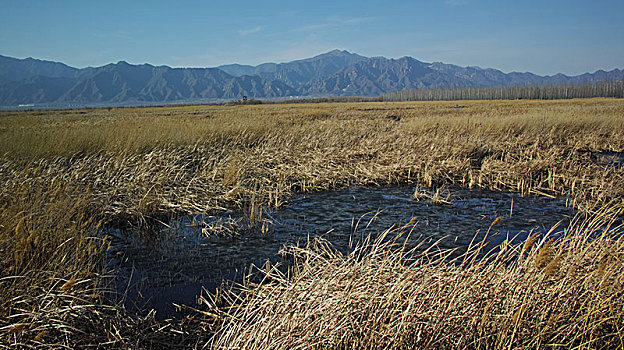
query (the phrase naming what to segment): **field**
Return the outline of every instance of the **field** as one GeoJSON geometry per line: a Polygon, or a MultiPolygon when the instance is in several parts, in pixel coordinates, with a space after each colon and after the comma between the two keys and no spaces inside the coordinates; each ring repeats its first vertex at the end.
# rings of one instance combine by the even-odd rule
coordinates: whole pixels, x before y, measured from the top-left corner
{"type": "Polygon", "coordinates": [[[542,101],[387,102],[173,107],[82,110],[0,112],[0,346],[110,347],[115,348],[187,347],[245,348],[504,348],[527,347],[624,348],[624,241],[616,232],[624,204],[624,177],[617,155],[624,151],[624,102],[621,98],[542,101]],[[341,255],[324,241],[284,251],[296,261],[288,275],[267,267],[265,284],[249,284],[205,298],[204,307],[185,320],[163,321],[132,315],[119,306],[107,303],[103,289],[108,272],[102,266],[108,243],[97,231],[104,226],[126,227],[141,232],[184,213],[208,213],[234,207],[245,212],[251,225],[262,225],[262,207],[284,207],[294,193],[333,190],[351,186],[377,186],[409,183],[435,188],[446,185],[496,189],[536,196],[566,196],[581,214],[565,238],[535,237],[518,246],[503,243],[498,253],[485,260],[478,259],[479,243],[460,264],[447,258],[447,252],[430,252],[413,259],[388,242],[373,242],[350,255],[341,255]]]}

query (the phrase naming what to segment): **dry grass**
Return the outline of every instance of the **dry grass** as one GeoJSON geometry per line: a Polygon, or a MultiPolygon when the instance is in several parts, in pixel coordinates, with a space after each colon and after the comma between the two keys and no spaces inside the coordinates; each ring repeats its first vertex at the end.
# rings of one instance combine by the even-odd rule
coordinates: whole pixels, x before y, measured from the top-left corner
{"type": "MultiPolygon", "coordinates": [[[[615,98],[559,101],[480,101],[180,107],[69,111],[0,112],[0,327],[4,333],[1,344],[41,346],[58,342],[62,346],[87,345],[105,336],[111,347],[136,347],[137,342],[159,341],[177,333],[187,341],[193,331],[124,316],[118,306],[102,307],[102,250],[105,244],[96,232],[100,224],[142,225],[180,213],[203,213],[229,208],[245,210],[250,223],[261,223],[262,206],[282,206],[294,192],[327,190],[356,185],[370,186],[405,183],[436,187],[448,184],[497,189],[552,196],[567,195],[577,208],[590,215],[607,203],[620,205],[624,197],[622,170],[596,161],[595,151],[624,151],[624,101],[615,98]]],[[[487,324],[495,328],[483,332],[483,344],[454,339],[456,333],[420,333],[427,342],[450,337],[446,344],[464,344],[468,347],[499,346],[497,337],[514,335],[512,339],[524,339],[525,323],[516,333],[508,333],[511,322],[501,315],[515,304],[504,300],[487,324]]],[[[438,295],[460,282],[457,273],[467,280],[481,278],[490,264],[458,271],[433,259],[416,265],[440,278],[438,295]]],[[[407,273],[412,265],[401,267],[404,257],[390,249],[375,248],[370,257],[360,256],[363,261],[374,261],[392,276],[407,273]]],[[[537,265],[551,276],[568,264],[572,255],[557,255],[563,246],[552,242],[537,265]]],[[[607,298],[584,290],[580,302],[600,302],[621,296],[621,290],[607,298]]],[[[619,241],[608,247],[586,243],[598,254],[618,254],[619,241]]],[[[371,285],[357,284],[363,297],[383,288],[370,275],[371,285]]],[[[334,265],[353,263],[353,257],[339,258],[329,247],[323,251],[334,265]]],[[[342,344],[364,346],[366,339],[346,334],[342,344]]],[[[584,348],[581,339],[602,344],[579,329],[578,340],[565,340],[584,348]]],[[[357,311],[353,316],[362,333],[372,337],[374,329],[364,329],[357,311]]],[[[436,304],[423,304],[432,315],[439,315],[436,304]]],[[[315,257],[319,250],[302,250],[301,256],[315,257]]],[[[238,227],[227,227],[221,234],[234,235],[238,227]]],[[[320,277],[325,276],[322,265],[312,265],[320,277]]],[[[570,330],[557,322],[554,331],[570,330]]],[[[526,305],[529,311],[547,304],[526,305]]],[[[459,312],[449,319],[466,320],[459,312]]],[[[388,301],[388,312],[394,315],[394,305],[388,301]]],[[[441,332],[447,324],[435,319],[441,332]]],[[[524,322],[526,309],[515,318],[524,322]]],[[[588,317],[585,325],[594,325],[594,319],[588,317]]],[[[409,303],[419,303],[416,293],[409,303]]],[[[602,271],[609,266],[599,264],[596,268],[602,271]]],[[[421,321],[415,320],[411,326],[418,328],[421,321]]],[[[491,265],[503,267],[497,259],[491,265]]],[[[384,338],[377,344],[391,344],[384,338]]],[[[376,320],[383,329],[385,320],[376,320]]]]}
{"type": "Polygon", "coordinates": [[[22,168],[40,166],[42,182],[57,179],[90,189],[107,217],[128,218],[159,213],[208,211],[226,206],[243,208],[253,200],[259,205],[279,206],[295,191],[329,190],[352,185],[377,185],[412,183],[435,187],[448,184],[569,196],[578,201],[606,201],[623,195],[621,173],[595,163],[587,151],[624,151],[624,102],[620,100],[594,99],[566,101],[484,101],[246,106],[219,107],[215,106],[81,111],[37,112],[1,115],[0,120],[0,154],[4,154],[0,170],[0,177],[6,182],[23,182],[22,168]]]}
{"type": "Polygon", "coordinates": [[[24,170],[31,181],[20,184],[8,184],[0,194],[0,297],[0,348],[72,348],[93,347],[99,344],[107,344],[114,347],[129,347],[141,340],[152,341],[172,336],[162,334],[162,326],[155,323],[152,317],[128,317],[113,305],[105,305],[106,290],[101,261],[107,242],[96,234],[99,223],[90,195],[61,181],[51,181],[46,187],[39,183],[40,168],[24,170]]]}
{"type": "MultiPolygon", "coordinates": [[[[294,262],[286,275],[275,266],[258,269],[264,278],[261,283],[248,283],[230,294],[221,296],[230,305],[206,314],[217,320],[217,332],[207,345],[214,348],[241,349],[402,349],[411,348],[440,349],[483,348],[488,349],[549,348],[609,349],[623,347],[624,305],[624,241],[621,227],[610,227],[603,211],[591,220],[578,222],[565,230],[563,238],[556,239],[547,234],[527,245],[504,242],[486,258],[480,258],[484,244],[477,245],[460,258],[450,259],[451,251],[430,250],[416,254],[405,245],[388,242],[388,236],[407,234],[409,227],[386,231],[374,241],[364,243],[346,256],[338,252],[326,241],[315,239],[303,247],[288,247],[282,254],[291,256],[294,262]]],[[[205,298],[204,303],[211,305],[223,301],[205,298]]]]}

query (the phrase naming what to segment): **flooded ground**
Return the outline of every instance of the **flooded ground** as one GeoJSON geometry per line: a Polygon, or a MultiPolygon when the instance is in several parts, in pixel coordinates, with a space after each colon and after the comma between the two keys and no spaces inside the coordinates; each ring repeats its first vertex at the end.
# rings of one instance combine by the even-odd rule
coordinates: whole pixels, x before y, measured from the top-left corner
{"type": "Polygon", "coordinates": [[[107,231],[113,240],[109,255],[109,266],[117,276],[117,292],[125,297],[127,308],[138,310],[156,309],[157,317],[174,317],[179,315],[174,304],[194,306],[202,287],[212,292],[225,280],[239,280],[252,263],[260,267],[267,259],[278,261],[277,253],[284,245],[305,242],[309,237],[321,236],[330,241],[339,249],[346,251],[369,233],[374,235],[392,226],[400,226],[411,222],[415,225],[411,236],[411,240],[432,242],[444,238],[440,244],[444,248],[466,247],[477,233],[480,238],[498,216],[503,218],[491,231],[497,233],[488,239],[493,246],[510,236],[522,241],[533,230],[546,231],[557,224],[564,228],[573,216],[573,210],[566,206],[566,199],[552,199],[522,196],[506,192],[449,188],[451,205],[437,205],[430,199],[414,200],[414,186],[380,188],[356,188],[339,191],[307,194],[295,198],[284,208],[264,213],[265,226],[239,236],[225,237],[218,235],[216,228],[225,228],[232,231],[243,221],[240,214],[231,213],[209,216],[187,216],[170,223],[149,239],[137,239],[135,235],[113,229],[107,231]]]}
{"type": "Polygon", "coordinates": [[[595,154],[596,163],[605,166],[613,166],[617,169],[621,169],[624,162],[624,152],[599,152],[595,154]]]}
{"type": "Polygon", "coordinates": [[[597,152],[585,150],[582,150],[578,152],[587,156],[589,161],[595,164],[602,166],[606,168],[613,168],[616,170],[621,170],[624,163],[624,152],[604,151],[597,151],[597,152]]]}

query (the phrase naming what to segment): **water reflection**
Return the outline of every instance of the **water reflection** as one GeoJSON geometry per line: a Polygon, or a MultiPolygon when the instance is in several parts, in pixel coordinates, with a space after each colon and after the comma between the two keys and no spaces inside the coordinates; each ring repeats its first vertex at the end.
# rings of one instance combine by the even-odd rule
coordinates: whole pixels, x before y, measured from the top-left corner
{"type": "Polygon", "coordinates": [[[109,265],[117,274],[117,292],[126,295],[126,307],[141,309],[155,309],[160,317],[176,316],[175,304],[194,305],[202,286],[212,291],[224,280],[237,280],[243,275],[251,264],[262,265],[267,259],[278,260],[277,253],[282,246],[306,239],[310,236],[322,236],[344,251],[350,250],[350,245],[369,234],[376,234],[392,226],[400,226],[411,222],[415,225],[410,239],[433,242],[445,237],[440,244],[444,248],[466,247],[477,233],[482,236],[497,217],[503,218],[493,229],[496,234],[489,239],[493,245],[509,237],[525,238],[531,230],[546,231],[559,222],[563,228],[568,224],[573,213],[564,200],[520,196],[512,193],[484,190],[450,189],[452,205],[435,205],[430,199],[417,201],[412,198],[414,187],[403,186],[382,188],[356,188],[339,191],[307,194],[293,199],[287,207],[263,214],[267,224],[262,232],[250,232],[236,237],[206,236],[201,232],[216,222],[234,224],[243,221],[239,213],[205,216],[187,216],[171,223],[158,234],[158,239],[140,240],[133,235],[117,230],[109,230],[113,245],[109,253],[109,265]]]}

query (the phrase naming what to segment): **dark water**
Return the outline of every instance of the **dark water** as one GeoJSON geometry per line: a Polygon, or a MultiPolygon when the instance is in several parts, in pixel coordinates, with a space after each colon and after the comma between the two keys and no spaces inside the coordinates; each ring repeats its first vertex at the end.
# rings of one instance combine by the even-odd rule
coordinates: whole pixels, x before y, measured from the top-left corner
{"type": "Polygon", "coordinates": [[[621,169],[624,162],[624,152],[598,152],[594,154],[596,163],[605,166],[613,166],[617,169],[621,169]]]}
{"type": "Polygon", "coordinates": [[[621,170],[624,163],[624,152],[602,151],[596,151],[580,150],[579,153],[587,156],[589,161],[595,164],[602,166],[606,168],[613,168],[616,170],[621,170]]]}
{"type": "Polygon", "coordinates": [[[210,216],[189,216],[170,223],[148,240],[137,239],[135,235],[115,230],[108,231],[112,238],[112,246],[109,252],[109,266],[117,276],[117,292],[126,296],[126,306],[131,309],[142,310],[156,309],[158,317],[178,317],[174,303],[194,306],[202,287],[213,291],[225,280],[237,280],[248,271],[250,264],[261,266],[267,259],[278,260],[277,253],[284,245],[307,241],[308,237],[321,236],[332,242],[339,250],[347,251],[356,242],[369,234],[376,234],[392,226],[399,226],[411,222],[416,224],[411,235],[413,241],[428,240],[432,242],[444,237],[440,245],[445,248],[466,247],[478,231],[480,238],[498,216],[502,217],[500,223],[493,227],[490,242],[495,245],[509,236],[520,240],[525,239],[531,230],[546,231],[559,222],[565,228],[573,215],[572,209],[568,208],[564,199],[551,199],[521,196],[513,193],[482,190],[450,189],[452,205],[436,205],[429,199],[417,201],[412,198],[415,187],[357,188],[340,191],[308,194],[295,198],[285,208],[264,213],[265,228],[234,237],[204,236],[219,223],[233,230],[244,221],[235,213],[210,216]]]}

